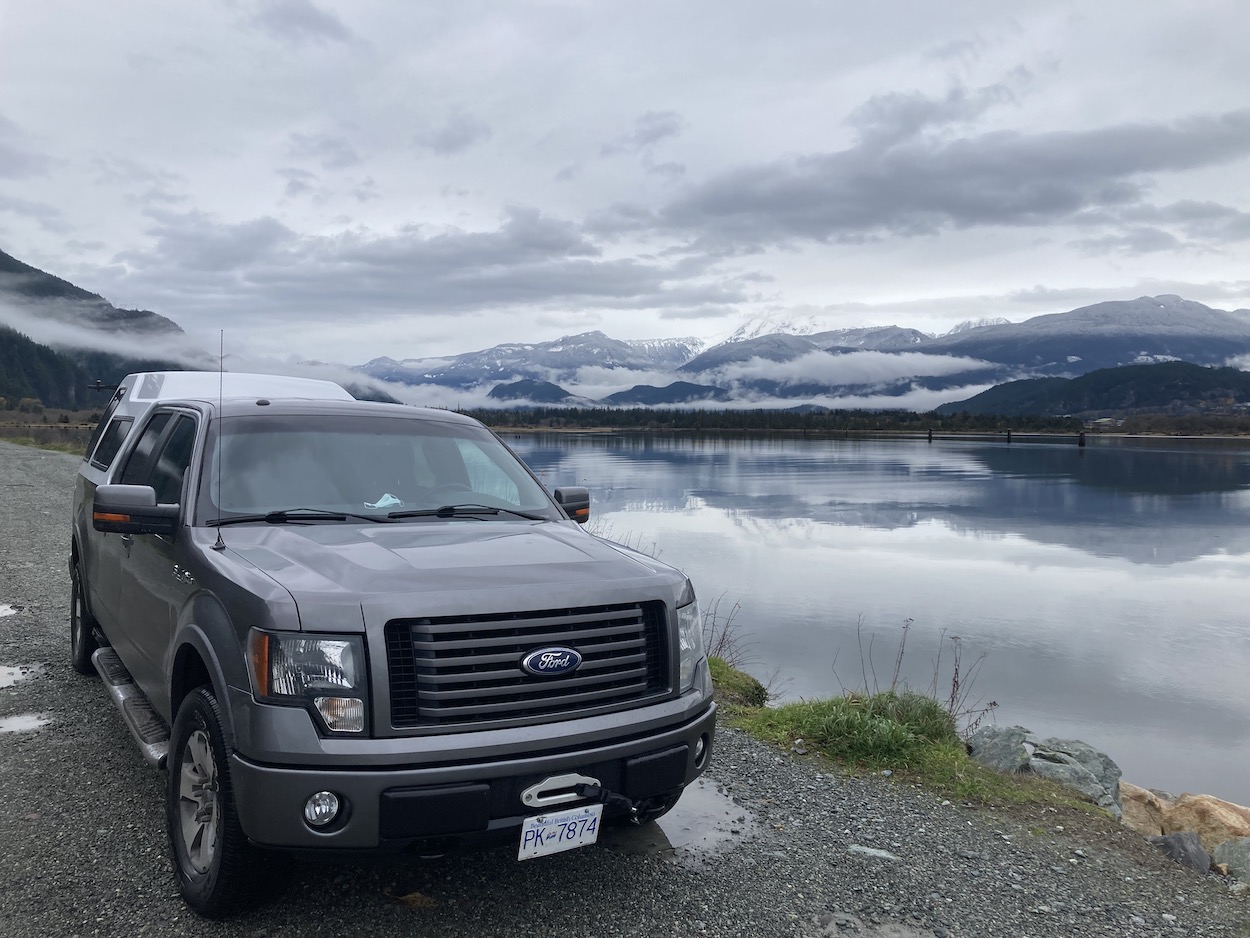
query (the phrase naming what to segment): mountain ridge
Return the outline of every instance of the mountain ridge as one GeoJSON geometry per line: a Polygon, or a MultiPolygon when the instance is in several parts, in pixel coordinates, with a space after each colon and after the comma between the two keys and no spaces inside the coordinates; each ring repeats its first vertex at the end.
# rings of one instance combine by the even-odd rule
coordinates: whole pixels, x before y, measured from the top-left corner
{"type": "MultiPolygon", "coordinates": [[[[703,403],[761,407],[901,407],[924,410],[1013,381],[1050,377],[1069,379],[1102,368],[1178,360],[1204,365],[1250,364],[1250,309],[1220,310],[1170,294],[1094,304],[1013,323],[999,317],[967,321],[938,336],[895,325],[827,329],[813,317],[748,319],[724,341],[712,345],[693,337],[619,340],[597,329],[536,342],[511,342],[460,354],[401,358],[380,356],[358,366],[322,364],[319,370],[359,375],[342,379],[362,389],[381,381],[370,393],[412,400],[419,389],[445,388],[435,401],[484,401],[508,407],[538,403],[681,406],[703,403]]],[[[81,329],[82,345],[44,346],[34,335],[23,338],[68,359],[90,376],[110,383],[130,371],[217,365],[205,352],[187,351],[185,365],[150,357],[112,355],[93,345],[92,335],[135,340],[136,349],[181,348],[185,334],[176,322],[146,310],[119,310],[100,297],[0,251],[0,323],[10,308],[21,314],[6,323],[22,334],[21,324],[56,320],[81,329]]],[[[8,386],[18,390],[35,387],[21,362],[7,358],[8,386]]]]}

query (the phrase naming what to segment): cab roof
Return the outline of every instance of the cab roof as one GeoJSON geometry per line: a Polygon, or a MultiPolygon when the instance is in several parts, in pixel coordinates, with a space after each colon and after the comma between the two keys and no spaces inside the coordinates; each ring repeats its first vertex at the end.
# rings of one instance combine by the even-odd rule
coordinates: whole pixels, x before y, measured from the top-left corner
{"type": "Polygon", "coordinates": [[[226,372],[171,371],[129,374],[120,384],[125,401],[149,405],[168,400],[196,400],[213,401],[228,399],[270,397],[274,398],[316,400],[353,400],[352,395],[339,385],[331,381],[278,375],[226,372]]]}

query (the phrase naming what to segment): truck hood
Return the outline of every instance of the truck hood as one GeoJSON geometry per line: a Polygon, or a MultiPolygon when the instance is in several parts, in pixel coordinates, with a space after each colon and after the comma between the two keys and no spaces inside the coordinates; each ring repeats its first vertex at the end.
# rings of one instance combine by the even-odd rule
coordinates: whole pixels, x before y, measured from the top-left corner
{"type": "Polygon", "coordinates": [[[426,520],[391,524],[331,524],[238,526],[223,532],[230,557],[260,570],[292,594],[297,605],[302,629],[342,630],[363,614],[365,622],[412,616],[431,616],[592,605],[651,598],[674,604],[686,580],[678,571],[649,557],[592,536],[568,523],[549,522],[426,520]]]}

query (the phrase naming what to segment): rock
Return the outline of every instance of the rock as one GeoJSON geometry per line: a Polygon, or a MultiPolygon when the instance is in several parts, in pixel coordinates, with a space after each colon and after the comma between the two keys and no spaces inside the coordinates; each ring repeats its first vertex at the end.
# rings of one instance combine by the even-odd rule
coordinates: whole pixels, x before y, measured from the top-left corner
{"type": "Polygon", "coordinates": [[[992,725],[985,725],[978,729],[967,741],[969,753],[974,760],[995,770],[1009,774],[1020,771],[1028,764],[1031,754],[1024,741],[1032,735],[1028,729],[1020,726],[1015,726],[1003,728],[992,725]]]}
{"type": "Polygon", "coordinates": [[[1119,786],[1122,773],[1117,764],[1107,755],[1082,741],[1049,738],[1042,741],[1037,747],[1035,756],[1044,752],[1068,756],[1094,776],[1105,791],[1110,795],[1116,806],[1120,807],[1120,797],[1119,786]]]}
{"type": "Polygon", "coordinates": [[[1148,837],[1163,835],[1163,815],[1167,805],[1157,792],[1141,788],[1131,783],[1120,781],[1120,797],[1122,812],[1121,822],[1131,829],[1148,837]]]}
{"type": "Polygon", "coordinates": [[[1237,837],[1222,843],[1215,847],[1213,854],[1213,858],[1216,862],[1227,866],[1228,874],[1239,880],[1250,881],[1250,837],[1237,837]]]}
{"type": "Polygon", "coordinates": [[[1197,835],[1192,832],[1177,832],[1148,838],[1150,842],[1160,847],[1168,857],[1184,865],[1206,874],[1211,868],[1211,857],[1204,849],[1197,835]]]}
{"type": "Polygon", "coordinates": [[[1213,854],[1217,845],[1235,838],[1250,837],[1250,808],[1217,799],[1208,795],[1182,794],[1169,805],[1165,805],[1163,817],[1163,833],[1190,831],[1197,833],[1204,849],[1213,854]]]}
{"type": "Polygon", "coordinates": [[[863,856],[896,861],[900,860],[899,857],[887,851],[855,844],[847,846],[848,852],[863,856]]]}
{"type": "Polygon", "coordinates": [[[1081,741],[1049,738],[1035,742],[1035,749],[1028,763],[1028,770],[1079,792],[1117,818],[1121,816],[1119,779],[1122,772],[1110,757],[1081,741]]]}
{"type": "Polygon", "coordinates": [[[1028,729],[1020,726],[1007,727],[982,726],[967,741],[969,756],[979,763],[1008,774],[1027,770],[1080,792],[1117,818],[1121,816],[1119,780],[1121,775],[1120,769],[1110,757],[1082,741],[1051,738],[1040,740],[1028,729]]]}

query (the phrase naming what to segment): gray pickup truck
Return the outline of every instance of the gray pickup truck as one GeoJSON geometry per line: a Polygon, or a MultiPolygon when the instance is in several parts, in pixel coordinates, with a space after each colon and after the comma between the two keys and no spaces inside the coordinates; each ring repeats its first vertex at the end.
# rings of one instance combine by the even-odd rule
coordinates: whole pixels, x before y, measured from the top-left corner
{"type": "Polygon", "coordinates": [[[167,820],[177,878],[188,905],[207,917],[228,916],[255,894],[263,849],[439,852],[458,845],[511,840],[523,860],[593,843],[603,824],[645,822],[663,814],[710,762],[716,717],[695,595],[687,577],[655,559],[588,534],[589,494],[583,487],[546,489],[506,445],[478,422],[451,412],[358,401],[330,382],[260,375],[170,372],[128,375],[108,405],[77,476],[70,556],[72,665],[83,674],[99,674],[148,762],[167,772],[167,820]]]}

